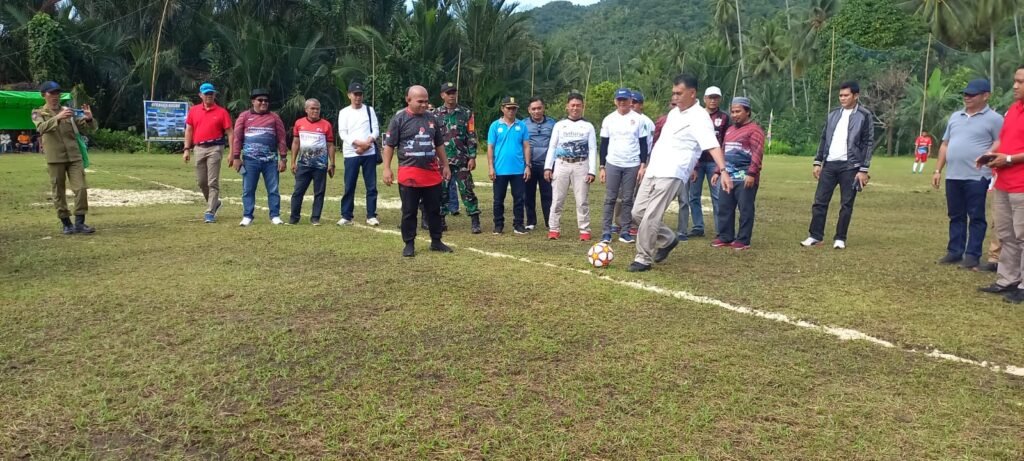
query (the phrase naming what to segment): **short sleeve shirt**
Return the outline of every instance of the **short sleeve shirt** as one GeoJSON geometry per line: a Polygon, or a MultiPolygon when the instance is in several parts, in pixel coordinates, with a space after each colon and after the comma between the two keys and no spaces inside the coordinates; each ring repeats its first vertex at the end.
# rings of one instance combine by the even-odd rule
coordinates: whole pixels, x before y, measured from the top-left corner
{"type": "MultiPolygon", "coordinates": [[[[1000,144],[997,152],[1009,155],[1015,155],[1024,153],[1024,102],[1018,100],[1011,105],[1007,112],[999,136],[1000,144]]],[[[997,170],[995,188],[1001,191],[1012,193],[1024,193],[1024,163],[1015,163],[997,170]]]]}
{"type": "Polygon", "coordinates": [[[201,103],[191,107],[186,117],[186,125],[193,127],[193,136],[192,140],[193,144],[202,144],[214,142],[222,142],[226,130],[232,128],[232,120],[226,109],[214,103],[209,109],[201,103]]]}
{"type": "Polygon", "coordinates": [[[922,155],[928,153],[928,149],[932,144],[932,140],[930,136],[920,136],[915,139],[916,153],[922,155]]]}
{"type": "Polygon", "coordinates": [[[705,109],[698,104],[682,111],[677,108],[669,112],[659,138],[648,162],[646,176],[657,178],[675,178],[688,181],[693,168],[703,151],[720,147],[711,118],[705,109]]]}
{"type": "Polygon", "coordinates": [[[624,115],[614,110],[602,121],[600,136],[609,140],[608,152],[606,162],[615,166],[625,168],[632,168],[640,165],[640,138],[646,139],[649,134],[648,128],[639,114],[631,111],[624,115]]]}
{"type": "Polygon", "coordinates": [[[969,115],[963,110],[956,111],[950,117],[942,140],[948,143],[946,153],[947,168],[946,179],[959,180],[975,180],[992,177],[990,169],[986,167],[980,169],[976,168],[975,161],[977,157],[990,150],[994,142],[998,139],[1003,123],[1003,117],[990,108],[986,107],[973,115],[969,115]]]}
{"type": "Polygon", "coordinates": [[[399,162],[398,169],[398,181],[400,185],[411,187],[429,187],[438,185],[442,181],[438,160],[435,149],[444,143],[442,130],[434,116],[428,113],[420,114],[414,114],[406,108],[396,114],[391,120],[384,141],[386,145],[395,148],[399,162]]]}
{"type": "Polygon", "coordinates": [[[299,140],[299,149],[297,155],[297,164],[318,169],[326,169],[328,165],[328,143],[334,143],[333,126],[326,120],[321,118],[315,122],[310,121],[306,116],[297,120],[293,128],[293,136],[299,140]]]}
{"type": "Polygon", "coordinates": [[[502,119],[498,119],[491,124],[488,134],[488,144],[494,146],[494,166],[496,175],[519,175],[524,173],[526,167],[524,155],[523,143],[529,141],[529,130],[523,121],[516,119],[510,126],[502,119]]]}

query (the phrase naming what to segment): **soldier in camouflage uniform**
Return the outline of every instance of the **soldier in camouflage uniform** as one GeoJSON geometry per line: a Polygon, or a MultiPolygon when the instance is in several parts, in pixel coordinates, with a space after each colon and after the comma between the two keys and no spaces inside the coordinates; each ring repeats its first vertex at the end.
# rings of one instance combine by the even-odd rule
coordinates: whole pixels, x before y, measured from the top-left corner
{"type": "MultiPolygon", "coordinates": [[[[441,91],[445,104],[435,109],[434,113],[443,126],[446,153],[452,173],[451,181],[455,181],[467,212],[471,219],[472,233],[477,234],[482,233],[479,218],[480,212],[471,174],[476,166],[477,142],[473,112],[468,108],[457,104],[458,95],[456,86],[451,81],[441,85],[441,91]]],[[[442,188],[442,212],[447,214],[449,184],[445,183],[442,188]]]]}

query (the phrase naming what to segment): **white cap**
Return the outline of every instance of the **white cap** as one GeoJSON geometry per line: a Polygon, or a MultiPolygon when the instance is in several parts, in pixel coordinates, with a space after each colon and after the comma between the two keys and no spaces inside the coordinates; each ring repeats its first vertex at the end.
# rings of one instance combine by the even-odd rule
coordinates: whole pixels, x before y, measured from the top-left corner
{"type": "Polygon", "coordinates": [[[712,96],[717,96],[721,97],[722,93],[720,88],[716,86],[711,86],[706,89],[706,90],[704,94],[705,97],[712,96]]]}

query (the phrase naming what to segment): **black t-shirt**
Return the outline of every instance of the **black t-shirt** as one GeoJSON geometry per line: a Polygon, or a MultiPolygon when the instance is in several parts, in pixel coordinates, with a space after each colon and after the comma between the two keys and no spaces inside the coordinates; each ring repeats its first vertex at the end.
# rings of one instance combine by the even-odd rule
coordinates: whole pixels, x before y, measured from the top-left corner
{"type": "Polygon", "coordinates": [[[399,162],[398,171],[398,180],[399,184],[410,187],[428,187],[440,184],[442,180],[436,154],[436,147],[444,145],[443,135],[439,124],[433,114],[427,113],[418,115],[412,113],[407,109],[403,109],[391,119],[384,140],[385,144],[394,148],[399,162]]]}

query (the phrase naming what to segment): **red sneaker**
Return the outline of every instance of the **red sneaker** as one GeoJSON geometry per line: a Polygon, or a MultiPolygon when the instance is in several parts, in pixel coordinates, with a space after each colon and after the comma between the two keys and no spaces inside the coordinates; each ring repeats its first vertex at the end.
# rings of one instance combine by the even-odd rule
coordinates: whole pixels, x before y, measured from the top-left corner
{"type": "Polygon", "coordinates": [[[557,231],[549,231],[548,234],[548,239],[551,240],[558,240],[561,234],[557,231]]]}
{"type": "Polygon", "coordinates": [[[591,234],[588,232],[580,232],[579,239],[580,237],[580,241],[588,242],[591,241],[591,234]]]}
{"type": "Polygon", "coordinates": [[[733,241],[730,246],[733,249],[738,251],[750,249],[750,245],[744,244],[742,242],[738,241],[733,241]]]}
{"type": "Polygon", "coordinates": [[[716,248],[729,247],[731,244],[731,242],[724,242],[717,238],[711,242],[711,246],[716,248]]]}
{"type": "Polygon", "coordinates": [[[629,235],[636,237],[638,234],[638,229],[634,227],[631,227],[629,231],[629,235]]]}

